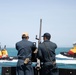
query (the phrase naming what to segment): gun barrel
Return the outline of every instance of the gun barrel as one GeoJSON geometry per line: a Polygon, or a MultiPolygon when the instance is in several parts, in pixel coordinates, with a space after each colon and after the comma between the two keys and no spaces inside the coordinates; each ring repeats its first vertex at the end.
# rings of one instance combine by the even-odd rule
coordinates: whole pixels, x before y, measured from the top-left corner
{"type": "Polygon", "coordinates": [[[39,35],[39,39],[38,43],[41,43],[41,37],[42,25],[42,19],[40,19],[40,26],[39,35]]]}

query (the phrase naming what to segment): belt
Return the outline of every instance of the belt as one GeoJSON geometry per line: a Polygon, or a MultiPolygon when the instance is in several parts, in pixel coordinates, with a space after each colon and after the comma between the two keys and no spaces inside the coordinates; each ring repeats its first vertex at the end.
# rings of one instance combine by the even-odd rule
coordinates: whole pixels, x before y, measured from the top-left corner
{"type": "MultiPolygon", "coordinates": [[[[56,61],[49,61],[50,62],[54,65],[56,65],[56,61]]],[[[48,63],[48,61],[46,62],[43,63],[48,63]]]]}

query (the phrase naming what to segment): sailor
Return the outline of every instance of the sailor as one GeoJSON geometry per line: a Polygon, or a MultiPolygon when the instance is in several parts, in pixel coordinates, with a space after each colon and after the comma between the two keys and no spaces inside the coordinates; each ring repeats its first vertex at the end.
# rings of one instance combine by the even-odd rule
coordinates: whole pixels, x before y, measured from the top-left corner
{"type": "Polygon", "coordinates": [[[40,44],[39,43],[38,52],[38,58],[39,58],[42,63],[43,61],[43,66],[41,68],[41,75],[58,75],[58,71],[56,65],[55,52],[56,47],[57,49],[57,45],[51,41],[50,42],[51,35],[48,33],[44,33],[43,37],[42,35],[44,41],[40,44]]]}
{"type": "Polygon", "coordinates": [[[8,53],[6,49],[3,49],[1,50],[2,54],[2,58],[7,58],[8,57],[8,53]]]}
{"type": "Polygon", "coordinates": [[[74,56],[74,54],[76,58],[76,42],[73,43],[73,48],[71,48],[68,52],[69,55],[74,56]]]}
{"type": "Polygon", "coordinates": [[[6,45],[5,44],[4,49],[1,50],[2,54],[2,58],[7,58],[8,57],[8,53],[6,49],[6,45]]]}
{"type": "Polygon", "coordinates": [[[33,75],[34,73],[33,72],[33,68],[31,64],[32,64],[31,60],[32,56],[32,50],[34,52],[36,48],[36,47],[33,42],[29,41],[28,42],[29,36],[27,32],[24,32],[22,35],[22,40],[16,43],[16,48],[18,52],[17,56],[18,55],[17,69],[17,75],[33,75]]]}

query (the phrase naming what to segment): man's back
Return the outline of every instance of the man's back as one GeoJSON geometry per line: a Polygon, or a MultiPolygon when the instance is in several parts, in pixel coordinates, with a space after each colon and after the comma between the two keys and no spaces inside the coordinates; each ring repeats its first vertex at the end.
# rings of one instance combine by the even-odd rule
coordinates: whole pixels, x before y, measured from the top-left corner
{"type": "Polygon", "coordinates": [[[24,64],[24,59],[26,58],[30,58],[31,60],[32,55],[32,51],[33,51],[35,47],[33,43],[29,41],[28,41],[25,39],[22,40],[16,43],[16,48],[18,51],[18,55],[17,53],[18,57],[22,57],[23,58],[19,59],[19,64],[22,64],[20,65],[24,64]]]}
{"type": "Polygon", "coordinates": [[[48,54],[48,51],[49,51],[51,57],[53,55],[53,61],[55,61],[55,50],[57,48],[57,45],[54,43],[48,40],[45,41],[39,45],[39,57],[40,57],[41,61],[48,62],[48,61],[51,61],[49,60],[49,54],[48,54]],[[47,50],[49,50],[47,51],[47,50]]]}
{"type": "Polygon", "coordinates": [[[16,68],[17,74],[18,75],[33,75],[34,74],[33,71],[33,67],[31,66],[32,62],[31,64],[32,52],[33,51],[37,48],[36,47],[33,42],[28,41],[29,37],[28,33],[26,32],[25,31],[22,35],[22,40],[16,43],[16,48],[18,52],[17,56],[18,55],[17,70],[16,68]]]}
{"type": "Polygon", "coordinates": [[[39,44],[39,47],[38,47],[38,57],[42,63],[43,62],[43,65],[42,65],[42,71],[41,72],[42,75],[58,75],[58,70],[56,68],[58,67],[56,67],[56,61],[55,61],[56,59],[55,59],[55,50],[57,48],[57,45],[54,43],[50,41],[51,35],[49,33],[46,33],[42,36],[43,37],[43,41],[45,41],[43,43],[39,44]],[[55,69],[56,69],[56,70],[55,69]]]}

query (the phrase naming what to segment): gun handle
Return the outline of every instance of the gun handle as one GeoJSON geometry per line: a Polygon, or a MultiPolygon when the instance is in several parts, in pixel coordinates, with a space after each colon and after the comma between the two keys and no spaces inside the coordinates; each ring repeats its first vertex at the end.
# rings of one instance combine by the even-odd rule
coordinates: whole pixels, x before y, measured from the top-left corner
{"type": "Polygon", "coordinates": [[[40,62],[40,61],[37,57],[37,64],[36,69],[39,70],[41,69],[40,62]]]}

